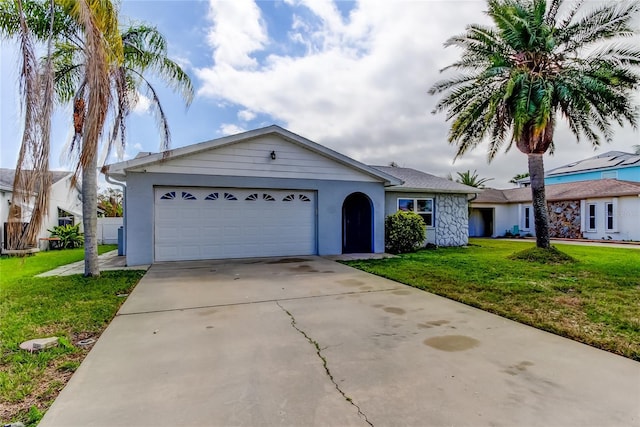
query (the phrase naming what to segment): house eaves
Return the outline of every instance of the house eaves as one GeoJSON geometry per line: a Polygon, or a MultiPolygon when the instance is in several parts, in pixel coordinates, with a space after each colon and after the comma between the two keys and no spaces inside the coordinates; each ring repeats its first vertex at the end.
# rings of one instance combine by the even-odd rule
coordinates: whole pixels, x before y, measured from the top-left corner
{"type": "Polygon", "coordinates": [[[158,153],[154,153],[144,156],[137,157],[127,161],[104,166],[102,172],[119,180],[126,180],[127,171],[132,171],[182,157],[194,155],[203,152],[269,135],[277,135],[286,140],[348,167],[352,168],[376,179],[383,181],[385,186],[402,185],[402,180],[370,166],[364,164],[276,125],[266,127],[224,137],[158,153]]]}

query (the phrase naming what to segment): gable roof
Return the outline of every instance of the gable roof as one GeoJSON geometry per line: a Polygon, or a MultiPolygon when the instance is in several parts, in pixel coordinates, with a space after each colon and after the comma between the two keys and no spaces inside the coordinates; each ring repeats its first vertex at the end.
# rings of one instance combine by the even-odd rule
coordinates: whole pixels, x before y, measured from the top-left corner
{"type": "Polygon", "coordinates": [[[396,177],[404,182],[402,184],[387,188],[391,191],[412,192],[418,191],[422,192],[426,191],[438,193],[455,193],[464,194],[479,193],[483,190],[465,185],[440,177],[413,169],[409,168],[386,166],[372,166],[385,173],[396,177]]]}
{"type": "Polygon", "coordinates": [[[634,166],[640,166],[640,155],[636,154],[618,151],[611,151],[589,158],[564,165],[550,170],[544,175],[549,177],[558,175],[596,170],[627,167],[634,166]]]}
{"type": "MultiPolygon", "coordinates": [[[[15,169],[0,168],[0,190],[7,191],[12,191],[15,175],[15,169]]],[[[71,175],[74,172],[66,171],[50,171],[51,179],[51,183],[54,184],[71,175]]]]}
{"type": "Polygon", "coordinates": [[[276,135],[292,143],[370,176],[383,181],[385,185],[398,185],[403,182],[394,176],[364,164],[276,125],[257,129],[208,141],[170,150],[160,153],[151,153],[147,155],[138,156],[134,159],[105,166],[102,172],[120,179],[126,179],[126,174],[128,170],[163,162],[168,160],[195,154],[206,151],[269,135],[276,135]]]}
{"type": "MultiPolygon", "coordinates": [[[[597,198],[627,196],[640,196],[640,182],[622,181],[614,179],[600,179],[602,180],[581,181],[566,183],[546,185],[545,188],[547,201],[578,200],[593,198],[597,198]]],[[[472,203],[520,203],[531,202],[531,188],[527,187],[501,190],[495,189],[487,189],[476,198],[472,203]]]]}

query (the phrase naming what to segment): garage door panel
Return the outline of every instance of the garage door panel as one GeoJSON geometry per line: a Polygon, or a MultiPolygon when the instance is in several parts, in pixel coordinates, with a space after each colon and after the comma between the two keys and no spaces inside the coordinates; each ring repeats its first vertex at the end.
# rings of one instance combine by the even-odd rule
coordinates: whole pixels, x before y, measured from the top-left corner
{"type": "Polygon", "coordinates": [[[297,255],[307,255],[316,253],[315,192],[309,191],[242,189],[208,188],[157,188],[155,200],[155,261],[228,258],[297,255]],[[161,197],[174,193],[176,197],[167,199],[161,197]]]}

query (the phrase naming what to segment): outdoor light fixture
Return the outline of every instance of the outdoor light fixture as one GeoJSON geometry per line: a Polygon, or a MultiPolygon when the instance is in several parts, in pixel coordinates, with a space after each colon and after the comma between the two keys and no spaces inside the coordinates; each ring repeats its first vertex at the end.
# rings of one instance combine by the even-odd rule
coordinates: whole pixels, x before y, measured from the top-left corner
{"type": "Polygon", "coordinates": [[[276,152],[274,151],[273,150],[270,154],[270,156],[272,160],[276,160],[276,152]]]}

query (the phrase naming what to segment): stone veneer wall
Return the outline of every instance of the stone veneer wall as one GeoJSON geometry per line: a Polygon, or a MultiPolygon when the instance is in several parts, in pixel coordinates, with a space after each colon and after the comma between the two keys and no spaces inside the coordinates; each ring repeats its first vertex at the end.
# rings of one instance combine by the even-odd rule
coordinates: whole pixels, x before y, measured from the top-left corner
{"type": "Polygon", "coordinates": [[[548,202],[549,226],[550,237],[563,238],[581,238],[580,225],[581,227],[580,205],[580,201],[559,201],[555,202],[548,202]]]}
{"type": "Polygon", "coordinates": [[[468,203],[466,195],[444,194],[440,194],[436,196],[436,245],[441,246],[462,246],[468,244],[468,203]]]}

